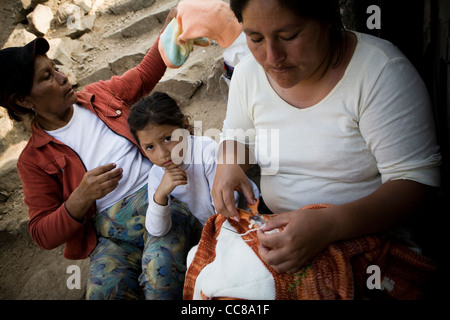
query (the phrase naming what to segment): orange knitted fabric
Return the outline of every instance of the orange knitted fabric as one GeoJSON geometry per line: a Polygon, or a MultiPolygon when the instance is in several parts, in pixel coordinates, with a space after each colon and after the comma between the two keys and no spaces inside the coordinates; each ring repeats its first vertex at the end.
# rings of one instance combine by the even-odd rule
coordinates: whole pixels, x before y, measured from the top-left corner
{"type": "MultiPolygon", "coordinates": [[[[347,241],[338,242],[331,245],[317,256],[308,267],[304,268],[300,276],[284,273],[279,273],[261,260],[272,275],[275,281],[276,299],[283,300],[291,299],[310,300],[343,299],[359,299],[369,297],[378,297],[400,299],[421,299],[423,288],[429,281],[432,274],[436,267],[433,261],[415,252],[399,240],[383,234],[362,237],[347,241]],[[369,276],[367,269],[371,264],[379,267],[381,271],[381,279],[383,290],[368,290],[366,283],[369,276]]],[[[214,261],[216,253],[215,248],[222,224],[227,220],[221,215],[217,214],[209,219],[204,227],[199,245],[193,260],[186,273],[184,292],[184,299],[188,300],[192,299],[197,277],[205,266],[214,261]]],[[[258,247],[259,243],[255,231],[243,236],[243,240],[254,240],[246,242],[259,258],[258,247]]],[[[249,230],[248,223],[243,220],[239,223],[229,218],[229,223],[241,234],[249,230]]],[[[203,299],[240,299],[240,297],[207,297],[202,294],[203,299]]],[[[304,209],[319,209],[328,205],[315,205],[304,207],[304,209]]]]}

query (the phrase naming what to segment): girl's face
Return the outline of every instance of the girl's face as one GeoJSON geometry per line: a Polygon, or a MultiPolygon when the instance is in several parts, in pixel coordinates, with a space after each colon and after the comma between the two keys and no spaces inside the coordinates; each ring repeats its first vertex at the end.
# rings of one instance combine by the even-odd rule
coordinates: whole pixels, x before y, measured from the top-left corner
{"type": "Polygon", "coordinates": [[[184,145],[186,140],[185,135],[181,136],[185,130],[173,125],[159,125],[149,124],[142,130],[136,132],[136,135],[139,140],[141,148],[142,148],[149,159],[156,165],[160,167],[167,167],[181,164],[184,157],[184,145]]]}
{"type": "Polygon", "coordinates": [[[328,56],[329,38],[329,27],[322,25],[319,21],[301,18],[288,9],[280,6],[276,0],[250,0],[242,13],[242,20],[243,29],[246,35],[249,48],[256,60],[263,68],[270,79],[284,89],[289,89],[303,81],[314,80],[314,76],[320,76],[320,67],[324,65],[328,56]]]}

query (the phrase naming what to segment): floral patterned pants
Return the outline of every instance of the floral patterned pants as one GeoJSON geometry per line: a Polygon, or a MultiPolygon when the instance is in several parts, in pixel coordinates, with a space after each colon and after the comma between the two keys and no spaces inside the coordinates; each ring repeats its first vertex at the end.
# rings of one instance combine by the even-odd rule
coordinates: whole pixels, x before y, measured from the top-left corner
{"type": "Polygon", "coordinates": [[[95,300],[114,299],[150,299],[154,300],[181,299],[186,269],[186,256],[191,247],[198,242],[201,230],[201,225],[182,202],[172,201],[172,228],[167,235],[160,237],[151,236],[145,229],[145,217],[148,203],[147,194],[147,184],[135,193],[96,215],[94,221],[98,236],[98,244],[90,256],[90,264],[87,285],[86,298],[95,300]]]}

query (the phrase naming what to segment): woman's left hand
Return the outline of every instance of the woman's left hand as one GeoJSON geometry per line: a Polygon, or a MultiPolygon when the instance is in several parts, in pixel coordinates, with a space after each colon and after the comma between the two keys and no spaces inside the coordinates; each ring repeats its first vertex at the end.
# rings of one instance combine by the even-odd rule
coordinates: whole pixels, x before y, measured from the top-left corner
{"type": "Polygon", "coordinates": [[[258,237],[260,241],[259,253],[262,259],[272,267],[279,272],[296,273],[324,249],[333,242],[330,222],[328,219],[327,209],[309,210],[303,210],[301,209],[290,212],[280,214],[269,220],[265,226],[258,230],[258,237]],[[274,233],[264,233],[277,228],[283,228],[280,232],[274,233]]]}

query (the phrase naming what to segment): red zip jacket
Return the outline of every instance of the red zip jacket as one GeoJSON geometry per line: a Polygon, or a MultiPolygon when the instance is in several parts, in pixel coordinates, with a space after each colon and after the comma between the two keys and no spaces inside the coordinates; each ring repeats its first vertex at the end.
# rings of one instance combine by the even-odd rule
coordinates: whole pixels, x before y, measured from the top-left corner
{"type": "MultiPolygon", "coordinates": [[[[82,223],[77,221],[71,217],[65,207],[65,202],[74,190],[80,183],[86,171],[84,164],[78,155],[69,147],[50,136],[37,123],[33,126],[31,136],[26,146],[19,157],[17,165],[19,176],[22,182],[25,202],[29,209],[29,231],[35,243],[44,249],[53,249],[65,243],[64,256],[68,259],[86,259],[97,244],[96,232],[90,219],[96,211],[95,205],[91,206],[82,223]]],[[[131,106],[143,97],[149,94],[164,74],[166,67],[158,51],[157,40],[139,65],[120,76],[115,76],[107,81],[100,81],[87,86],[77,94],[78,98],[77,103],[94,112],[111,130],[136,144],[136,152],[142,151],[135,141],[129,130],[127,119],[131,106]]],[[[88,144],[90,137],[85,137],[88,144]]]]}

